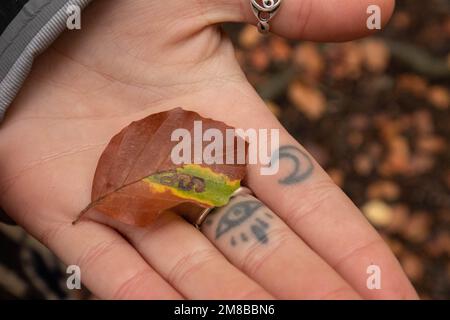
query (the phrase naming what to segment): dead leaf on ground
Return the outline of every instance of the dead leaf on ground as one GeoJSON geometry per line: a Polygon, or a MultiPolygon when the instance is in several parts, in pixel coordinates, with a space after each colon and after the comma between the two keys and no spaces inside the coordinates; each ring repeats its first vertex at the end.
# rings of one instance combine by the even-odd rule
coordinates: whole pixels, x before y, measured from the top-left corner
{"type": "Polygon", "coordinates": [[[271,56],[272,60],[279,62],[285,62],[289,60],[292,54],[292,50],[286,40],[280,37],[275,36],[270,38],[269,44],[271,56]]]}
{"type": "Polygon", "coordinates": [[[270,64],[270,58],[268,52],[265,48],[261,47],[257,47],[250,52],[250,62],[253,67],[258,71],[261,72],[267,69],[270,64]]]}
{"type": "Polygon", "coordinates": [[[429,89],[428,94],[428,99],[436,108],[441,110],[445,110],[449,109],[450,100],[450,96],[448,90],[445,88],[441,86],[434,86],[429,89]]]}
{"type": "Polygon", "coordinates": [[[399,91],[401,91],[413,94],[418,97],[422,97],[426,95],[428,86],[427,81],[422,77],[418,75],[412,74],[404,74],[400,76],[399,76],[397,80],[397,87],[399,91]]]}
{"type": "Polygon", "coordinates": [[[361,76],[364,59],[364,53],[359,43],[353,42],[346,42],[348,43],[333,44],[328,47],[327,51],[329,60],[330,70],[331,76],[336,79],[357,79],[361,76]]]}
{"type": "Polygon", "coordinates": [[[421,279],[423,277],[424,273],[424,268],[421,260],[415,255],[411,253],[405,253],[401,259],[401,263],[404,270],[408,277],[413,281],[417,281],[421,279]]]}
{"type": "Polygon", "coordinates": [[[379,39],[370,39],[372,40],[367,40],[362,43],[362,48],[364,56],[364,63],[367,69],[372,72],[377,73],[381,73],[385,71],[390,61],[390,51],[388,47],[385,42],[379,39]]]}
{"type": "Polygon", "coordinates": [[[403,231],[403,235],[409,240],[415,243],[419,243],[425,241],[429,235],[430,231],[431,223],[429,214],[426,212],[419,212],[412,215],[408,222],[408,223],[403,231]]]}
{"type": "Polygon", "coordinates": [[[367,190],[367,194],[368,198],[372,199],[376,199],[395,200],[400,196],[401,191],[399,186],[392,181],[384,180],[380,180],[370,184],[367,190]]]}
{"type": "Polygon", "coordinates": [[[326,110],[326,99],[320,90],[314,87],[308,86],[301,83],[297,81],[290,85],[288,91],[289,97],[291,101],[305,116],[311,120],[317,120],[322,117],[326,110]]]}
{"type": "Polygon", "coordinates": [[[365,204],[362,209],[363,212],[367,218],[374,226],[379,227],[388,227],[392,220],[392,208],[384,202],[379,200],[372,200],[365,204]]]}
{"type": "Polygon", "coordinates": [[[293,56],[294,64],[297,66],[304,72],[306,79],[313,81],[317,81],[321,76],[325,68],[324,60],[317,47],[317,45],[309,42],[298,45],[294,50],[293,56]]]}
{"type": "Polygon", "coordinates": [[[239,34],[239,44],[244,48],[248,49],[254,47],[260,43],[263,37],[256,27],[252,25],[246,25],[243,29],[239,34]]]}

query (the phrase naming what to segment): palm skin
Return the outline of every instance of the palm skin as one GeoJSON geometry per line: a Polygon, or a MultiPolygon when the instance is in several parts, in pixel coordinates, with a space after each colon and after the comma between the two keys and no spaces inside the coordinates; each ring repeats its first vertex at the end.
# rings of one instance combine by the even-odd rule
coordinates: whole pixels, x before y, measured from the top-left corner
{"type": "MultiPolygon", "coordinates": [[[[149,266],[138,250],[118,232],[106,226],[90,221],[72,227],[71,223],[90,200],[90,189],[98,158],[111,137],[132,121],[140,119],[150,114],[180,106],[237,127],[279,127],[278,123],[266,108],[246,79],[235,59],[232,45],[215,24],[226,21],[253,21],[245,0],[221,1],[135,1],[125,0],[119,1],[97,0],[82,14],[82,30],[65,33],[55,44],[36,60],[31,74],[11,108],[0,130],[0,202],[13,219],[46,245],[66,263],[81,265],[83,272],[83,282],[100,298],[267,298],[264,294],[243,293],[232,289],[219,292],[196,292],[191,295],[183,292],[149,266]]],[[[311,1],[304,1],[291,13],[280,14],[281,21],[274,25],[282,35],[323,40],[342,40],[363,35],[364,28],[356,28],[347,22],[341,24],[341,32],[333,24],[348,20],[344,18],[331,19],[328,24],[321,22],[322,15],[311,1]],[[294,20],[309,16],[308,23],[294,20]]],[[[397,297],[414,298],[416,293],[388,256],[385,268],[394,270],[391,278],[400,278],[385,292],[374,293],[357,291],[364,297],[384,298],[397,297]]],[[[343,247],[358,241],[357,233],[349,233],[343,241],[343,247]]],[[[380,1],[380,5],[387,11],[386,21],[392,10],[392,1],[380,1]]],[[[348,3],[343,9],[357,17],[359,8],[350,10],[348,3]]],[[[320,252],[322,246],[313,242],[309,246],[320,252]]],[[[357,217],[352,224],[367,228],[357,217]]],[[[331,253],[318,252],[329,262],[331,253]]],[[[330,185],[326,182],[317,184],[327,191],[330,185]]],[[[316,181],[326,181],[321,171],[316,181]]],[[[350,276],[338,270],[347,281],[350,276]]],[[[295,0],[285,1],[292,6],[295,0]]],[[[285,140],[292,139],[285,133],[285,140]]],[[[388,253],[382,252],[381,259],[388,253]]]]}

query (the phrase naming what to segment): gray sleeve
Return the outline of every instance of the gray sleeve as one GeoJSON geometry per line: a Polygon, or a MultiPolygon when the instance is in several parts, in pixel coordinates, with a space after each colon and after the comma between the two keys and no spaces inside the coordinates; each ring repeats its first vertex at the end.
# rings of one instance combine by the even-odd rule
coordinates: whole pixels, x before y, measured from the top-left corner
{"type": "Polygon", "coordinates": [[[69,6],[74,5],[78,6],[82,9],[89,4],[92,0],[30,0],[16,16],[0,36],[0,122],[1,122],[9,105],[10,105],[19,91],[24,81],[30,72],[34,58],[45,50],[64,30],[70,14],[69,6]]]}

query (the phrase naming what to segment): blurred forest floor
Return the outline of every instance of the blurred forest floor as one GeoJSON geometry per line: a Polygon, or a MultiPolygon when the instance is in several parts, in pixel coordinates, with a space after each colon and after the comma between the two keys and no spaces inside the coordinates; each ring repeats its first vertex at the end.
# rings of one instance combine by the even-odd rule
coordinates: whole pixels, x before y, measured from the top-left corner
{"type": "Polygon", "coordinates": [[[226,29],[237,46],[236,54],[250,81],[254,85],[269,107],[291,134],[310,151],[336,182],[361,209],[368,219],[382,234],[400,261],[422,298],[435,299],[450,299],[450,114],[449,104],[450,60],[450,2],[443,0],[413,1],[399,0],[391,23],[380,33],[362,40],[337,44],[319,44],[308,42],[290,42],[274,35],[260,36],[254,26],[227,25],[226,29]]]}

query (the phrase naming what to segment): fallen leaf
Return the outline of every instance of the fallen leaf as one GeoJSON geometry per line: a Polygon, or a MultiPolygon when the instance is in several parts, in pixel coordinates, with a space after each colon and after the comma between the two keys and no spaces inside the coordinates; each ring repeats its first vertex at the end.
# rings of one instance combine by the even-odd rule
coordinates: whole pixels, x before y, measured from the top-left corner
{"type": "Polygon", "coordinates": [[[401,191],[398,185],[391,181],[384,180],[380,180],[370,184],[367,190],[367,194],[368,198],[372,199],[376,199],[395,200],[399,197],[401,191]]]}
{"type": "Polygon", "coordinates": [[[381,201],[377,200],[372,200],[363,206],[362,210],[367,218],[374,226],[379,227],[387,227],[391,223],[392,219],[392,208],[385,203],[381,201]]]}
{"type": "Polygon", "coordinates": [[[317,45],[309,42],[300,44],[296,47],[293,56],[294,64],[300,68],[305,74],[306,78],[316,81],[320,78],[325,68],[324,60],[317,47],[317,45]]]}
{"type": "Polygon", "coordinates": [[[362,47],[364,58],[364,62],[367,69],[372,72],[377,73],[381,73],[385,71],[389,63],[390,59],[390,53],[389,49],[384,41],[377,39],[379,40],[367,40],[363,42],[362,47]]]}
{"type": "Polygon", "coordinates": [[[254,47],[261,42],[262,36],[261,34],[255,26],[251,25],[246,25],[242,30],[239,35],[239,44],[244,48],[249,49],[254,47]]]}
{"type": "Polygon", "coordinates": [[[305,85],[299,82],[295,82],[290,85],[288,90],[289,98],[300,111],[305,114],[305,116],[311,120],[317,120],[322,117],[322,116],[326,110],[326,99],[320,90],[316,88],[305,85]]]}
{"type": "Polygon", "coordinates": [[[407,139],[401,136],[397,136],[389,141],[389,152],[385,161],[380,168],[380,173],[385,176],[390,176],[394,174],[406,174],[410,170],[411,160],[411,154],[407,139]]]}
{"type": "MultiPolygon", "coordinates": [[[[205,148],[210,142],[205,142],[194,133],[194,121],[202,121],[202,131],[212,128],[218,129],[225,138],[225,129],[232,129],[224,123],[204,118],[196,113],[179,108],[151,115],[143,119],[132,123],[115,136],[111,140],[98,161],[92,188],[91,203],[81,214],[92,208],[123,223],[140,226],[148,225],[166,210],[173,210],[187,216],[191,215],[192,204],[199,209],[225,205],[234,191],[239,188],[240,182],[244,177],[246,168],[245,164],[217,164],[206,165],[208,159],[204,159],[200,164],[190,164],[176,165],[172,160],[171,154],[174,147],[178,145],[180,141],[171,141],[172,132],[177,129],[186,129],[192,137],[190,144],[191,149],[195,138],[205,148]]],[[[234,149],[224,146],[220,155],[225,163],[227,153],[236,152],[239,138],[235,138],[234,149]]]]}
{"type": "Polygon", "coordinates": [[[428,85],[425,79],[417,75],[413,74],[404,74],[400,76],[399,75],[397,82],[397,86],[398,90],[413,94],[417,97],[421,97],[427,94],[428,85]]]}
{"type": "Polygon", "coordinates": [[[428,100],[438,109],[445,110],[449,109],[450,101],[450,96],[448,91],[446,88],[439,86],[434,86],[429,89],[428,94],[428,100]]]}
{"type": "Polygon", "coordinates": [[[420,212],[412,215],[408,223],[403,232],[403,236],[412,242],[416,243],[420,243],[425,241],[430,234],[431,222],[428,212],[420,212]]]}
{"type": "Polygon", "coordinates": [[[403,268],[409,279],[413,281],[417,281],[424,276],[424,269],[423,265],[421,261],[416,255],[410,253],[406,253],[401,259],[401,263],[403,268]]]}
{"type": "Polygon", "coordinates": [[[409,221],[410,215],[409,209],[406,205],[402,204],[397,204],[392,207],[392,219],[387,229],[389,232],[402,233],[407,225],[408,221],[409,221]]]}
{"type": "Polygon", "coordinates": [[[439,153],[444,152],[447,148],[445,139],[439,136],[435,135],[429,135],[427,136],[419,137],[416,142],[416,143],[418,150],[424,153],[439,153]]]}
{"type": "Polygon", "coordinates": [[[269,44],[271,56],[272,60],[279,62],[285,62],[289,60],[291,56],[292,50],[286,40],[280,37],[276,37],[274,36],[270,38],[269,44]]]}
{"type": "Polygon", "coordinates": [[[364,59],[364,54],[362,49],[359,43],[353,42],[345,42],[347,43],[334,44],[330,45],[327,50],[329,61],[330,69],[329,71],[333,78],[338,79],[357,79],[361,76],[364,59]]]}
{"type": "Polygon", "coordinates": [[[261,72],[267,69],[270,63],[270,58],[268,52],[269,51],[262,47],[257,47],[250,52],[250,60],[251,64],[257,71],[261,72]]]}
{"type": "Polygon", "coordinates": [[[374,165],[374,163],[371,157],[367,155],[363,154],[358,154],[360,155],[356,155],[353,161],[354,168],[358,175],[363,176],[367,176],[372,172],[374,165]]]}

